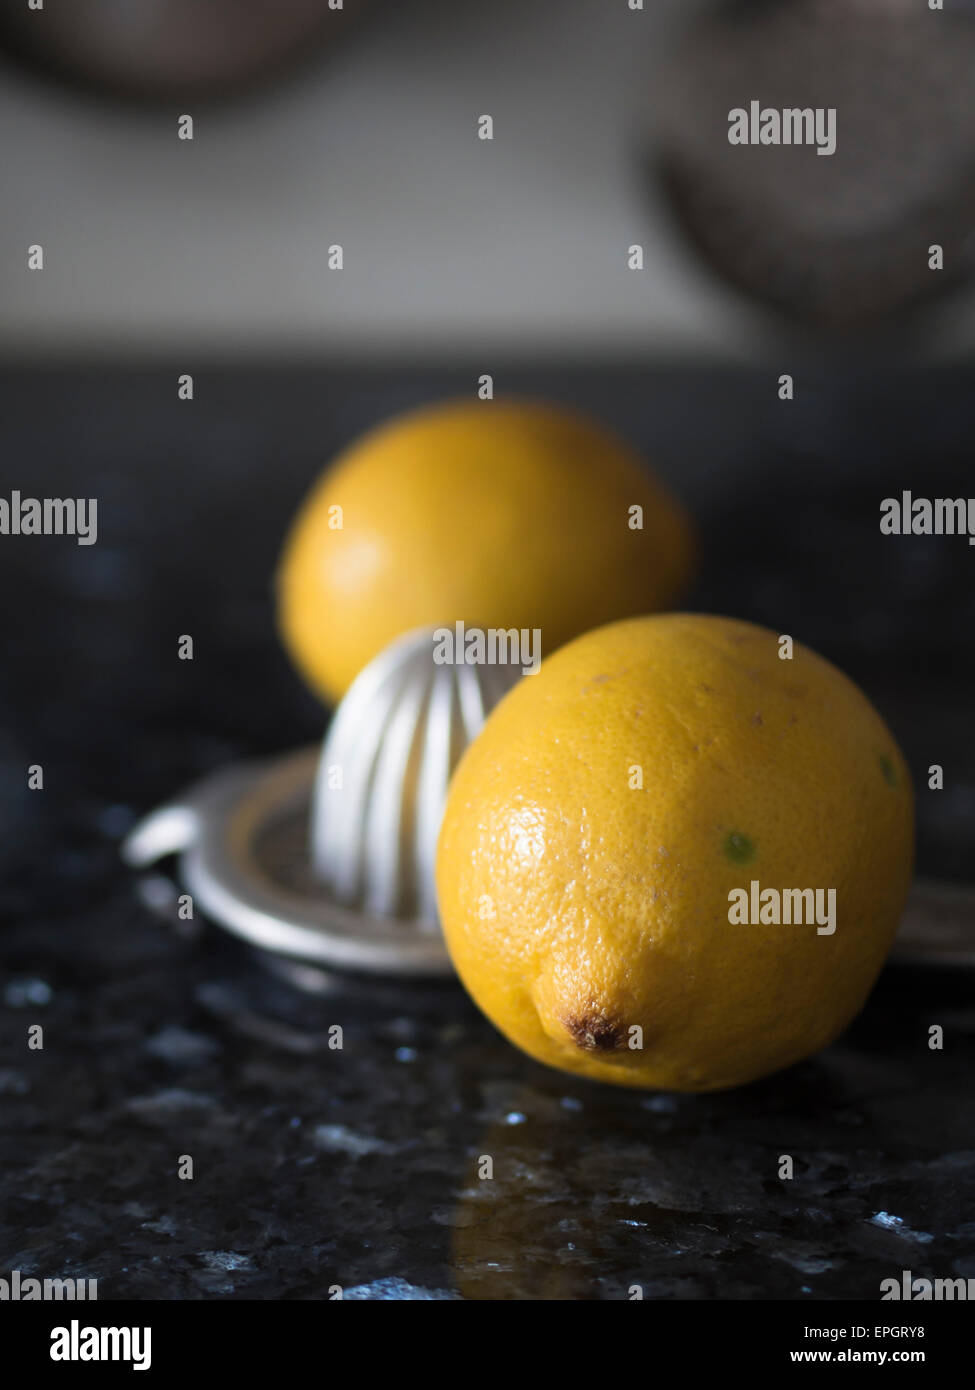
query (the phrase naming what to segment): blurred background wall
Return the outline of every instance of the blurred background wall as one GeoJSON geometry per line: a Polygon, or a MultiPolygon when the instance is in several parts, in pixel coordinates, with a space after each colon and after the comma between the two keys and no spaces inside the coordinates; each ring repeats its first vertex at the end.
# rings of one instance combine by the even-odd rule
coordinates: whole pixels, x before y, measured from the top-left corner
{"type": "MultiPolygon", "coordinates": [[[[707,269],[682,238],[647,170],[658,82],[679,28],[703,8],[692,0],[649,0],[644,11],[630,11],[627,0],[375,0],[330,43],[310,46],[296,69],[215,104],[196,95],[133,104],[59,82],[3,53],[0,116],[4,147],[0,225],[0,358],[24,361],[37,355],[304,354],[339,358],[438,359],[458,352],[489,365],[489,355],[597,358],[650,354],[747,362],[780,350],[784,329],[707,269]],[[46,249],[43,275],[28,271],[26,248],[38,242],[46,249]],[[626,268],[627,247],[642,244],[647,267],[638,274],[626,268]],[[177,117],[194,115],[195,140],[177,140],[177,117]],[[327,247],[344,246],[345,270],[327,270],[327,247]],[[477,117],[494,117],[494,142],[477,140],[477,117]]],[[[941,309],[923,352],[948,357],[967,352],[975,338],[975,304],[966,292],[941,309]]],[[[88,0],[124,32],[157,0],[88,0]]],[[[7,22],[26,0],[2,0],[0,18],[7,22]]],[[[43,15],[16,15],[17,27],[48,23],[43,15]]]]}

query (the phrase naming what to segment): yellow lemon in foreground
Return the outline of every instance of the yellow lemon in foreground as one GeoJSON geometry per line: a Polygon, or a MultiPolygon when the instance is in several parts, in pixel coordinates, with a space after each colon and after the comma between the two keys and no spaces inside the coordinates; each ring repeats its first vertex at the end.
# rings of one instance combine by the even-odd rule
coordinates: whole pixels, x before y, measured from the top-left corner
{"type": "Polygon", "coordinates": [[[432,406],[381,426],[353,445],[326,474],[305,503],[288,538],[278,578],[279,623],[286,646],[310,685],[328,698],[340,698],[363,666],[397,635],[424,625],[476,624],[483,627],[541,629],[541,651],[549,653],[573,636],[610,619],[666,607],[678,595],[692,568],[691,528],[682,508],[627,444],[587,418],[562,408],[521,401],[471,402],[432,406]]]}
{"type": "Polygon", "coordinates": [[[571,642],[506,695],[464,757],[451,785],[438,848],[437,889],[443,927],[454,964],[474,1001],[514,1044],[554,1067],[622,1085],[704,1091],[741,1085],[812,1054],[835,1038],[862,1007],[891,944],[913,872],[913,796],[908,768],[887,727],[858,687],[824,659],[789,641],[752,624],[715,617],[675,614],[614,623],[571,642]]]}

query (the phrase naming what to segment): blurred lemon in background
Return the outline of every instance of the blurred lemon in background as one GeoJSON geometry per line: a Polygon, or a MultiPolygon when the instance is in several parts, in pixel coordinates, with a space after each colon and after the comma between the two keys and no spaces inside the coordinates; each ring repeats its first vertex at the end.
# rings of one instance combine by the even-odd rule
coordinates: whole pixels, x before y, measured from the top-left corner
{"type": "Polygon", "coordinates": [[[308,683],[328,700],[338,700],[364,665],[397,635],[417,627],[463,621],[485,627],[541,629],[542,653],[549,653],[575,635],[609,620],[669,606],[689,579],[694,564],[691,525],[680,503],[646,469],[634,450],[602,426],[568,409],[519,400],[438,404],[384,424],[353,444],[325,475],[304,504],[287,539],[278,578],[279,622],[285,645],[308,683]]]}
{"type": "Polygon", "coordinates": [[[438,848],[437,885],[441,921],[453,961],[472,998],[511,1041],[551,1066],[622,1085],[705,1091],[745,1083],[815,1053],[842,1032],[863,1004],[891,945],[913,871],[913,796],[908,769],[888,729],[861,691],[835,667],[802,646],[784,660],[776,633],[725,618],[674,614],[615,623],[574,640],[508,693],[464,756],[452,782],[438,848]],[[782,895],[789,889],[835,891],[834,931],[819,931],[818,921],[731,921],[731,894],[753,883],[782,895]]]}

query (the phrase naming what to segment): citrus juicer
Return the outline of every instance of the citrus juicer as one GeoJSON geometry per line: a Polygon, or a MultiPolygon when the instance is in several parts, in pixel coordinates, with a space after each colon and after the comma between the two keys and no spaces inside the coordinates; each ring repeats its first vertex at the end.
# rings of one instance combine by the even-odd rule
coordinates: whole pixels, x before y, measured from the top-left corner
{"type": "MultiPolygon", "coordinates": [[[[338,706],[321,749],[310,747],[267,761],[241,763],[212,774],[143,819],[123,842],[122,855],[132,868],[145,869],[168,856],[178,856],[178,877],[204,916],[259,950],[263,961],[305,990],[321,991],[331,970],[384,976],[449,977],[454,974],[437,920],[433,873],[436,844],[451,773],[497,702],[522,676],[522,667],[507,662],[494,665],[436,661],[435,629],[429,627],[398,637],[364,668],[338,706]]],[[[923,880],[915,881],[894,948],[894,959],[950,965],[975,963],[975,889],[923,880]]],[[[172,896],[165,899],[167,914],[174,913],[172,896]]]]}
{"type": "Polygon", "coordinates": [[[179,855],[179,876],[194,902],[210,919],[274,957],[310,965],[372,973],[433,976],[453,973],[437,921],[433,874],[436,845],[450,777],[465,748],[479,732],[492,708],[521,676],[522,667],[509,661],[478,665],[437,660],[436,628],[424,628],[397,638],[362,670],[337,708],[321,750],[311,747],[268,761],[236,765],[208,777],[140,821],[122,844],[123,858],[134,868],[145,868],[169,855],[179,855]]]}

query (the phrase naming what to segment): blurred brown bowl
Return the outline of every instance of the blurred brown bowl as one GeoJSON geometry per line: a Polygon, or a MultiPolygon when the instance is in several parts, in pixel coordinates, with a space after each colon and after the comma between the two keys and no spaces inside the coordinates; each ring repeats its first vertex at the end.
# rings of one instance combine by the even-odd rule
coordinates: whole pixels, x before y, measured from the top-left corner
{"type": "Polygon", "coordinates": [[[910,0],[740,0],[717,6],[692,23],[654,94],[656,128],[653,163],[683,235],[722,278],[808,328],[838,331],[878,327],[933,300],[971,277],[975,265],[975,106],[972,101],[975,66],[975,16],[970,8],[937,14],[910,0]],[[728,113],[753,101],[765,108],[836,108],[836,153],[819,159],[814,150],[783,146],[734,147],[728,140],[728,113]],[[944,250],[944,270],[929,268],[929,246],[944,250]]]}
{"type": "Polygon", "coordinates": [[[0,43],[9,52],[59,76],[130,97],[151,100],[224,94],[280,72],[292,61],[327,44],[367,7],[368,0],[343,0],[342,9],[331,8],[328,0],[44,0],[43,10],[30,10],[25,0],[0,0],[0,43]]]}

